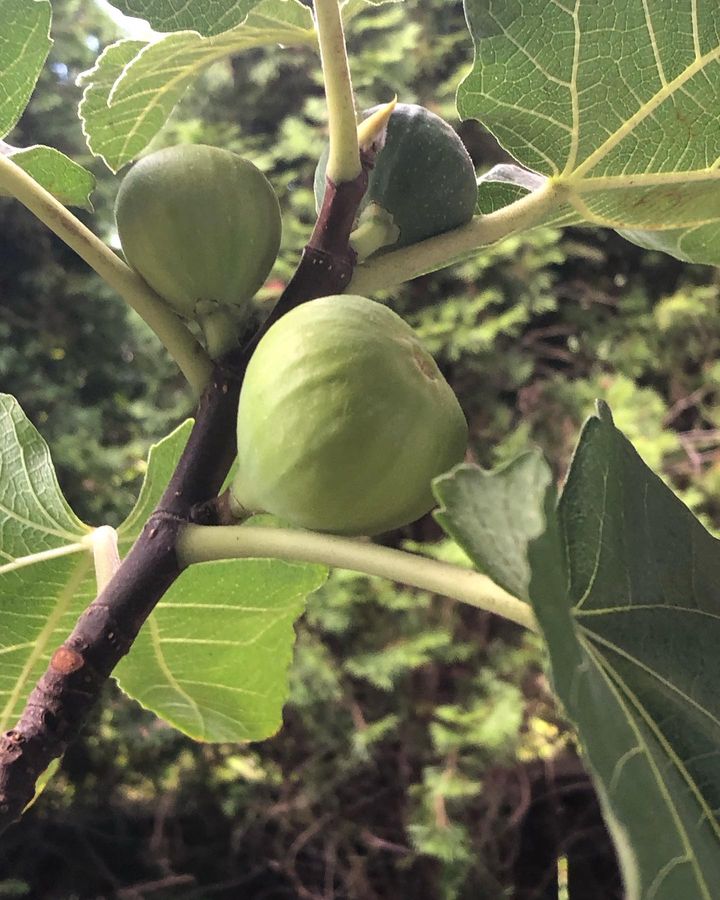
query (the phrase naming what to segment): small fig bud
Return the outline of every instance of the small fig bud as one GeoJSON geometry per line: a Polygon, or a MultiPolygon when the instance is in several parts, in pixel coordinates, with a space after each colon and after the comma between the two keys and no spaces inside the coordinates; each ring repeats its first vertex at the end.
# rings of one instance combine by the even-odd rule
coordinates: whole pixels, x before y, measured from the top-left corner
{"type": "MultiPolygon", "coordinates": [[[[389,118],[384,140],[369,174],[369,185],[362,204],[358,225],[363,235],[357,244],[363,257],[383,246],[401,247],[416,243],[468,223],[475,212],[477,197],[477,181],[473,163],[459,136],[442,118],[421,106],[410,104],[397,104],[389,118]],[[378,207],[385,211],[388,217],[376,231],[377,239],[374,246],[370,243],[367,216],[378,216],[372,209],[378,207]],[[394,230],[387,227],[387,223],[394,225],[394,230]]],[[[317,166],[314,185],[318,210],[324,197],[327,147],[317,166]]],[[[382,107],[375,107],[362,114],[366,117],[382,107]]]]}

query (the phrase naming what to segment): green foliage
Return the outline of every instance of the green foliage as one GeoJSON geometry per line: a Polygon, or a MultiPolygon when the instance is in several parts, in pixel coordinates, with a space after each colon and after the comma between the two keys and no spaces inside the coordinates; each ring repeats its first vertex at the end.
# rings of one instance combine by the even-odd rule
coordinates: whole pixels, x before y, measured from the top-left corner
{"type": "Polygon", "coordinates": [[[146,19],[157,31],[168,32],[186,30],[196,31],[202,34],[216,34],[226,30],[240,23],[260,0],[243,0],[239,3],[235,0],[223,0],[219,3],[214,3],[210,9],[200,0],[191,0],[178,9],[177,5],[166,0],[120,0],[115,5],[127,15],[146,19]]]}
{"type": "MultiPolygon", "coordinates": [[[[526,761],[553,757],[572,741],[543,689],[538,690],[543,652],[535,639],[433,597],[340,573],[312,600],[299,634],[283,735],[258,747],[195,746],[116,693],[65,762],[64,769],[7,844],[3,887],[39,896],[69,897],[79,888],[99,896],[145,880],[189,874],[196,894],[219,882],[252,894],[451,897],[499,895],[514,882],[509,859],[518,841],[513,794],[493,794],[497,772],[523,777],[526,761]]],[[[718,284],[712,273],[628,246],[615,235],[543,228],[485,250],[472,261],[394,292],[391,301],[433,350],[469,417],[475,457],[484,464],[507,461],[535,443],[543,447],[557,479],[566,471],[578,429],[596,395],[611,400],[615,416],[641,451],[709,522],[718,524],[718,284]]],[[[132,502],[147,444],[184,418],[189,404],[160,347],[73,258],[9,202],[3,200],[0,282],[3,388],[17,393],[53,447],[65,493],[84,518],[120,521],[132,502]]],[[[324,117],[316,62],[299,37],[300,24],[290,29],[304,48],[266,51],[246,29],[213,46],[195,34],[165,37],[118,89],[114,110],[107,105],[111,85],[142,44],[124,45],[86,100],[95,119],[93,139],[115,166],[137,152],[137,147],[107,145],[110,116],[126,110],[131,123],[141,78],[148,77],[164,120],[190,80],[189,65],[204,69],[157,143],[213,142],[251,157],[279,188],[287,223],[280,260],[258,304],[258,319],[286,282],[313,220],[311,183],[324,117]],[[176,97],[157,74],[157,67],[175,51],[183,77],[176,97]],[[229,49],[253,48],[226,63],[229,49]]],[[[356,13],[349,34],[358,104],[364,108],[398,93],[403,101],[418,100],[452,120],[454,88],[472,52],[459,3],[410,2],[345,9],[356,13]]],[[[55,3],[57,45],[50,60],[69,66],[65,77],[47,70],[35,99],[12,139],[19,145],[45,141],[85,161],[71,113],[74,75],[93,64],[83,35],[109,35],[91,6],[55,3]]],[[[480,170],[503,158],[476,127],[462,128],[480,170]]],[[[112,186],[105,177],[96,200],[98,229],[109,234],[112,186]]],[[[427,520],[389,541],[412,535],[419,546],[437,535],[427,520]]],[[[503,98],[525,70],[504,71],[503,98]]],[[[142,121],[139,147],[161,126],[142,121]]],[[[712,186],[700,182],[703,201],[712,202],[712,186]]],[[[426,552],[456,556],[448,544],[426,552]]],[[[568,631],[560,644],[572,649],[575,635],[568,631]]]]}
{"type": "MultiPolygon", "coordinates": [[[[90,148],[115,171],[138,156],[159,131],[200,70],[234,53],[279,43],[289,46],[315,44],[309,9],[297,0],[245,0],[244,4],[231,3],[233,13],[255,6],[255,11],[237,28],[206,38],[192,29],[169,34],[152,43],[123,41],[107,49],[92,68],[83,74],[81,81],[85,89],[80,111],[90,148]]],[[[173,5],[160,2],[167,9],[173,5]]]]}
{"type": "Polygon", "coordinates": [[[293,622],[302,614],[306,596],[324,582],[327,573],[324,567],[270,560],[229,560],[192,566],[169,588],[134,644],[131,653],[115,670],[120,687],[136,700],[195,739],[215,742],[261,740],[275,733],[280,728],[282,704],[287,694],[287,674],[294,642],[293,622]]]}
{"type": "Polygon", "coordinates": [[[556,514],[546,465],[533,454],[492,475],[467,466],[439,481],[438,489],[444,505],[443,520],[482,567],[492,566],[497,582],[514,586],[519,568],[549,647],[554,686],[577,727],[602,798],[605,816],[616,840],[628,898],[693,896],[709,897],[718,877],[717,771],[718,715],[714,647],[717,641],[717,542],[644,464],[603,406],[583,431],[556,514]],[[496,531],[513,541],[513,557],[498,552],[496,531]],[[465,496],[469,495],[475,514],[467,518],[465,496]],[[531,494],[524,481],[529,473],[536,486],[531,494]],[[546,469],[543,479],[536,478],[538,466],[546,469]]]}
{"type": "MultiPolygon", "coordinates": [[[[22,398],[24,411],[50,444],[62,489],[73,509],[88,522],[122,522],[139,486],[149,445],[161,438],[190,411],[191,404],[177,371],[150,330],[66,247],[16,203],[0,197],[0,226],[4,237],[0,245],[0,382],[5,391],[22,398]]],[[[55,44],[28,109],[9,139],[21,146],[44,143],[57,147],[87,165],[89,160],[75,111],[80,94],[73,79],[92,62],[94,46],[114,35],[114,29],[94,6],[69,0],[54,7],[53,35],[55,44]]],[[[92,226],[102,234],[112,235],[112,198],[116,187],[104,175],[93,197],[95,208],[92,226]]]]}
{"type": "Polygon", "coordinates": [[[0,137],[4,137],[15,124],[24,110],[50,49],[49,31],[51,16],[51,5],[43,0],[29,6],[21,0],[2,0],[0,11],[4,27],[2,41],[0,45],[0,70],[3,74],[4,89],[0,101],[0,137]]]}
{"type": "Polygon", "coordinates": [[[468,22],[475,44],[475,64],[457,93],[461,115],[481,119],[513,157],[532,170],[555,179],[562,190],[562,210],[555,215],[566,223],[584,221],[617,228],[642,246],[662,250],[684,260],[715,264],[718,232],[718,182],[716,166],[720,144],[712,123],[720,89],[708,72],[713,70],[718,51],[717,20],[712,7],[698,12],[690,3],[666,4],[650,12],[644,5],[615,2],[570,7],[533,0],[522,5],[466,0],[468,22]],[[695,135],[712,134],[709,144],[695,135]]]}

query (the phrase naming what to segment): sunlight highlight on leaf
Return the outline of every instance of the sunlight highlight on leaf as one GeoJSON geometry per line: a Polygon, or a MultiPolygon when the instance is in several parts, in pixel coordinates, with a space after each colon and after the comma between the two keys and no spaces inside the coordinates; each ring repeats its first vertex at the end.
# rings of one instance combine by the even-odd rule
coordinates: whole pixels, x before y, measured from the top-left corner
{"type": "Polygon", "coordinates": [[[51,16],[51,6],[47,0],[0,0],[0,138],[5,136],[19,119],[24,110],[37,81],[52,43],[49,36],[51,16]]]}
{"type": "Polygon", "coordinates": [[[320,587],[327,578],[327,570],[321,566],[270,560],[249,559],[214,562],[192,566],[175,582],[146,623],[127,658],[115,670],[120,686],[133,698],[193,738],[213,742],[259,740],[274,734],[281,725],[281,712],[288,693],[288,671],[295,639],[294,622],[304,610],[306,596],[320,587]]]}
{"type": "Polygon", "coordinates": [[[263,0],[240,26],[207,38],[194,31],[182,31],[163,36],[153,43],[123,41],[107,49],[99,59],[95,67],[82,75],[78,81],[86,87],[80,110],[89,147],[114,171],[134,159],[158,132],[191,83],[211,64],[234,53],[270,44],[315,46],[315,37],[310,10],[295,0],[263,0]]]}

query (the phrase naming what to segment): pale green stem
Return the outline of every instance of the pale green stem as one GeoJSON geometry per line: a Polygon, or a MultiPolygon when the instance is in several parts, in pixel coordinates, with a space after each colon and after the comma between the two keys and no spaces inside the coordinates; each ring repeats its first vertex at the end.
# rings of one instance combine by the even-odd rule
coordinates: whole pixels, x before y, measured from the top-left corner
{"type": "Polygon", "coordinates": [[[213,359],[217,359],[238,345],[238,326],[231,312],[225,308],[218,305],[212,312],[205,314],[199,314],[197,318],[205,338],[205,344],[209,356],[213,359]]]}
{"type": "Polygon", "coordinates": [[[115,574],[120,565],[120,559],[118,549],[118,538],[116,530],[109,526],[100,526],[93,531],[89,537],[93,553],[97,589],[100,594],[115,574]]]}
{"type": "Polygon", "coordinates": [[[260,557],[318,563],[380,577],[449,597],[504,617],[534,631],[538,630],[534,615],[529,605],[506,592],[486,576],[470,570],[413,554],[380,546],[364,540],[346,538],[306,531],[248,526],[209,526],[187,525],[180,534],[176,550],[181,565],[233,558],[260,557]]]}
{"type": "Polygon", "coordinates": [[[329,155],[326,173],[328,178],[336,184],[353,181],[361,172],[355,107],[340,10],[339,0],[315,0],[314,6],[323,72],[328,111],[329,143],[329,155]]]}
{"type": "Polygon", "coordinates": [[[413,245],[371,258],[357,267],[346,291],[366,297],[379,290],[386,290],[403,282],[463,260],[480,248],[497,242],[515,232],[527,230],[545,222],[553,211],[563,205],[563,190],[550,181],[543,187],[504,208],[490,214],[475,216],[469,224],[413,245]]]}
{"type": "Polygon", "coordinates": [[[80,256],[89,265],[139,314],[156,334],[173,357],[195,391],[200,393],[208,381],[212,370],[212,363],[202,347],[182,321],[143,280],[91,231],[45,189],[7,157],[0,155],[0,188],[18,200],[80,256]]]}

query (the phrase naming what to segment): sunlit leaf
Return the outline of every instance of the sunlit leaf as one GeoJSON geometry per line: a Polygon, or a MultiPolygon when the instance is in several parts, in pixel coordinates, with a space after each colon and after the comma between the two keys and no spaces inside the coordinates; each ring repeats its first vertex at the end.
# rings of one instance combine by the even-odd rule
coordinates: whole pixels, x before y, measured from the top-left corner
{"type": "Polygon", "coordinates": [[[259,0],[185,0],[181,4],[170,0],[112,0],[112,5],[129,16],[146,20],[158,32],[174,32],[186,30],[192,30],[206,36],[215,35],[234,27],[242,22],[252,8],[258,4],[259,0]]]}
{"type": "MultiPolygon", "coordinates": [[[[63,204],[77,206],[92,210],[90,196],[95,186],[95,178],[91,173],[56,149],[40,145],[22,149],[12,147],[0,140],[0,154],[11,157],[14,162],[63,204]]],[[[3,195],[2,185],[0,187],[0,195],[3,195]]]]}
{"type": "Polygon", "coordinates": [[[20,567],[24,558],[30,554],[61,550],[82,540],[91,530],[75,516],[61,493],[50,458],[48,447],[37,431],[25,416],[16,400],[8,395],[0,393],[0,571],[20,567]]]}
{"type": "Polygon", "coordinates": [[[49,37],[51,14],[51,6],[47,0],[0,0],[0,137],[4,137],[16,123],[26,106],[46,59],[52,42],[49,37]]]}
{"type": "MultiPolygon", "coordinates": [[[[124,40],[108,46],[97,59],[94,67],[78,77],[78,84],[84,87],[83,96],[79,106],[79,113],[89,148],[96,155],[101,157],[111,169],[115,169],[114,161],[126,143],[128,137],[123,133],[122,124],[133,113],[128,113],[122,103],[111,109],[108,103],[108,98],[113,86],[126,67],[148,43],[144,41],[134,40],[124,40]]],[[[143,137],[138,143],[138,153],[147,142],[143,137]]]]}
{"type": "Polygon", "coordinates": [[[204,37],[193,30],[168,34],[149,44],[136,41],[123,41],[106,50],[94,68],[81,76],[80,83],[86,86],[80,111],[91,151],[103,158],[110,168],[116,171],[139,154],[159,131],[187,88],[202,71],[217,60],[241,51],[270,44],[315,46],[315,37],[310,10],[295,0],[263,0],[239,27],[211,37],[204,37]]]}
{"type": "Polygon", "coordinates": [[[51,654],[67,635],[81,611],[94,596],[95,585],[91,546],[88,540],[91,530],[74,515],[60,491],[47,446],[12,396],[0,395],[0,731],[7,729],[22,710],[28,694],[46,667],[51,654]]]}
{"type": "Polygon", "coordinates": [[[282,708],[288,693],[288,671],[295,637],[293,624],[303,611],[306,596],[324,583],[328,572],[323,566],[268,560],[230,560],[191,566],[171,587],[142,630],[129,656],[115,669],[120,685],[128,694],[193,738],[208,741],[260,740],[273,734],[280,728],[282,708]]]}
{"type": "Polygon", "coordinates": [[[193,420],[187,420],[167,436],[150,448],[145,475],[138,498],[133,509],[118,530],[119,545],[121,553],[126,552],[131,544],[139,535],[146,521],[158,503],[166,487],[184,449],[192,428],[193,420]]]}

